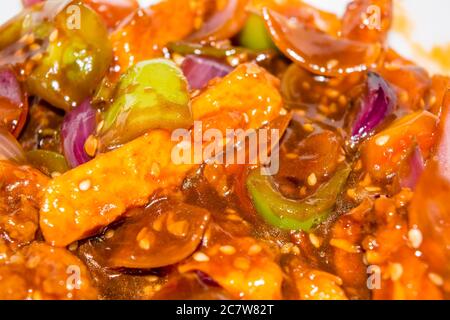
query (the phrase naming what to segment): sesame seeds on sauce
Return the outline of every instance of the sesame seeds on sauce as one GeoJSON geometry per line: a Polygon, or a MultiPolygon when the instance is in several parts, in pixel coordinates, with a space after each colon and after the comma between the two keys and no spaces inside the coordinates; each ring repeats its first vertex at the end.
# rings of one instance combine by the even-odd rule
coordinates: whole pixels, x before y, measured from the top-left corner
{"type": "Polygon", "coordinates": [[[423,236],[421,231],[417,228],[413,228],[408,231],[408,238],[409,242],[414,249],[418,249],[421,245],[423,240],[423,236]]]}
{"type": "Polygon", "coordinates": [[[317,178],[315,174],[313,173],[312,173],[308,176],[307,181],[308,185],[311,186],[315,186],[317,183],[317,178]]]}
{"type": "Polygon", "coordinates": [[[232,255],[236,253],[236,249],[233,246],[229,245],[224,245],[219,248],[220,252],[227,255],[232,255]]]}
{"type": "Polygon", "coordinates": [[[91,181],[88,179],[84,180],[79,183],[79,190],[82,191],[88,191],[91,187],[91,181]]]}
{"type": "Polygon", "coordinates": [[[380,146],[384,146],[389,140],[391,138],[387,135],[383,135],[379,137],[375,140],[376,145],[380,146]]]}
{"type": "Polygon", "coordinates": [[[210,260],[209,256],[202,252],[198,252],[193,255],[193,259],[198,262],[208,262],[210,260]]]}

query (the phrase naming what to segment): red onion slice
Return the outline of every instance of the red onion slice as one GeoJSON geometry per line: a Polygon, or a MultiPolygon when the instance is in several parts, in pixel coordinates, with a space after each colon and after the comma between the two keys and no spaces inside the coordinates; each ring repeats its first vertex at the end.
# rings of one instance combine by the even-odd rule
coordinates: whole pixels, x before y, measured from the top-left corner
{"type": "Polygon", "coordinates": [[[0,125],[5,126],[16,138],[20,133],[26,121],[28,110],[28,102],[26,96],[23,92],[15,74],[10,68],[0,69],[0,125]]]}
{"type": "Polygon", "coordinates": [[[19,143],[15,138],[9,131],[2,127],[0,127],[0,160],[5,160],[14,161],[20,163],[26,163],[26,157],[24,151],[19,143]]]}
{"type": "Polygon", "coordinates": [[[399,181],[401,187],[405,188],[409,188],[412,190],[414,190],[418,182],[418,181],[424,170],[424,160],[419,146],[415,146],[411,153],[407,159],[404,164],[405,168],[400,173],[399,181]]]}
{"type": "Polygon", "coordinates": [[[66,115],[62,124],[61,133],[64,154],[69,164],[72,168],[76,167],[92,159],[86,152],[84,146],[87,139],[94,131],[96,127],[96,112],[92,107],[89,99],[88,99],[66,115]]]}
{"type": "Polygon", "coordinates": [[[0,97],[6,98],[15,104],[18,105],[22,103],[22,93],[20,85],[14,73],[9,69],[4,69],[0,71],[0,97]]]}
{"type": "Polygon", "coordinates": [[[389,115],[393,110],[397,100],[395,92],[389,84],[378,74],[373,72],[369,72],[367,80],[367,93],[361,104],[361,108],[356,118],[352,131],[352,140],[358,140],[365,137],[383,121],[387,115],[389,115]]]}
{"type": "Polygon", "coordinates": [[[184,74],[188,80],[191,89],[195,90],[204,88],[211,79],[218,77],[224,77],[234,69],[226,64],[223,64],[213,59],[192,55],[187,55],[184,60],[181,67],[184,74]]]}

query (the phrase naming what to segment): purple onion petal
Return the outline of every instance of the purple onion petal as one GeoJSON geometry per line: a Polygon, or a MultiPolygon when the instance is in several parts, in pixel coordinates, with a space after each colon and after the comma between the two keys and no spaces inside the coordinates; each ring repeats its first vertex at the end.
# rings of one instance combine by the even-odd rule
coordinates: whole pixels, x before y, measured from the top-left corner
{"type": "Polygon", "coordinates": [[[62,125],[61,132],[64,154],[69,164],[72,168],[76,167],[92,159],[85,151],[84,145],[87,139],[94,131],[96,127],[96,111],[92,107],[89,98],[66,115],[62,125]]]}
{"type": "Polygon", "coordinates": [[[201,271],[197,270],[196,273],[199,279],[205,284],[212,287],[220,287],[220,285],[212,278],[207,274],[201,271]]]}
{"type": "Polygon", "coordinates": [[[204,88],[209,81],[217,77],[221,78],[225,76],[233,70],[233,68],[227,65],[210,58],[203,57],[192,55],[187,55],[184,60],[181,67],[183,72],[187,79],[191,89],[195,90],[204,88]]]}
{"type": "Polygon", "coordinates": [[[406,166],[406,174],[400,174],[400,186],[404,188],[409,188],[414,191],[420,177],[424,170],[424,160],[420,148],[416,146],[408,158],[405,164],[406,166]]]}
{"type": "Polygon", "coordinates": [[[5,160],[14,161],[18,163],[26,163],[26,158],[25,153],[22,147],[13,135],[9,131],[2,127],[0,127],[0,160],[5,160]]]}
{"type": "Polygon", "coordinates": [[[20,85],[18,81],[14,72],[9,69],[0,70],[0,97],[6,98],[16,105],[20,105],[22,102],[22,93],[20,85]]]}
{"type": "Polygon", "coordinates": [[[396,96],[395,92],[389,84],[379,75],[373,72],[369,72],[367,80],[367,93],[361,104],[361,108],[357,116],[352,129],[352,140],[357,140],[366,136],[382,122],[393,110],[396,104],[396,96]]]}

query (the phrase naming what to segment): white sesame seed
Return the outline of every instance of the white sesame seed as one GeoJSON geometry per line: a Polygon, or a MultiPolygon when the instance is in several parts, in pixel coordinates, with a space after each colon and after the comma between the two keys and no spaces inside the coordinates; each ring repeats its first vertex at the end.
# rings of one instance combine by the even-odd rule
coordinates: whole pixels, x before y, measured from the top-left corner
{"type": "Polygon", "coordinates": [[[315,174],[313,173],[312,173],[308,176],[307,181],[308,185],[313,186],[317,184],[317,178],[315,174]]]}
{"type": "Polygon", "coordinates": [[[60,172],[55,172],[57,171],[53,172],[52,171],[51,176],[53,178],[55,178],[62,175],[61,174],[60,172]]]}
{"type": "Polygon", "coordinates": [[[144,238],[139,241],[139,247],[144,250],[149,250],[150,248],[150,242],[148,238],[144,238]]]}
{"type": "Polygon", "coordinates": [[[87,191],[91,187],[91,183],[89,179],[81,181],[79,185],[79,189],[82,191],[87,191]]]}
{"type": "Polygon", "coordinates": [[[383,136],[378,137],[375,142],[377,144],[375,145],[381,146],[385,145],[389,140],[391,138],[387,135],[383,135],[383,136]]]}
{"type": "Polygon", "coordinates": [[[315,248],[319,248],[321,245],[321,239],[314,234],[315,233],[310,233],[309,236],[310,241],[313,245],[315,248]]]}
{"type": "Polygon", "coordinates": [[[201,252],[198,252],[193,255],[193,259],[198,262],[205,262],[209,261],[209,257],[205,254],[201,252]]]}
{"type": "Polygon", "coordinates": [[[445,283],[444,282],[443,278],[439,275],[435,273],[429,273],[428,276],[430,280],[431,281],[437,286],[441,286],[445,283]]]}
{"type": "Polygon", "coordinates": [[[221,246],[219,249],[221,252],[227,255],[234,255],[232,254],[236,253],[236,249],[233,246],[229,245],[224,245],[226,246],[221,246]]]}
{"type": "Polygon", "coordinates": [[[104,236],[106,239],[109,239],[113,237],[115,232],[113,229],[108,229],[110,230],[107,230],[104,236]]]}
{"type": "Polygon", "coordinates": [[[420,230],[416,228],[415,228],[408,230],[408,238],[410,243],[412,247],[416,249],[420,247],[421,245],[423,240],[423,236],[420,230]]]}

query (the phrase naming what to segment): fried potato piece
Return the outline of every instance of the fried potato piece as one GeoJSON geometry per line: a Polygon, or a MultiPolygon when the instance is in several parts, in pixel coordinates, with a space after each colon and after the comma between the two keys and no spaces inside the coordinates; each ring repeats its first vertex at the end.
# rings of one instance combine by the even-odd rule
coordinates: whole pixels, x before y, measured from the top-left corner
{"type": "Polygon", "coordinates": [[[414,250],[403,245],[391,256],[387,265],[382,265],[381,274],[390,274],[390,278],[382,278],[380,289],[373,290],[373,300],[438,300],[443,299],[442,293],[437,285],[432,281],[433,277],[441,277],[431,272],[428,266],[421,258],[417,257],[414,250]]]}
{"type": "Polygon", "coordinates": [[[419,111],[403,117],[391,124],[391,126],[365,141],[361,151],[363,163],[368,172],[377,180],[382,180],[393,176],[398,173],[400,164],[408,155],[413,147],[418,144],[424,158],[428,158],[431,150],[435,143],[438,119],[435,115],[427,111],[419,111]]]}
{"type": "Polygon", "coordinates": [[[264,300],[281,299],[281,287],[283,278],[283,274],[279,265],[276,261],[277,257],[276,253],[263,243],[247,236],[237,236],[234,229],[224,227],[216,223],[212,223],[204,238],[202,247],[189,259],[178,268],[181,273],[186,273],[194,271],[200,271],[204,273],[217,283],[236,299],[264,300]]]}
{"type": "Polygon", "coordinates": [[[174,41],[181,40],[194,31],[197,21],[201,22],[203,11],[203,1],[189,0],[165,0],[146,8],[137,10],[120,25],[111,35],[111,40],[113,47],[116,67],[112,69],[117,73],[123,73],[131,66],[140,61],[152,58],[163,56],[163,49],[169,42],[174,41]]]}
{"type": "Polygon", "coordinates": [[[294,277],[296,281],[296,285],[299,292],[299,298],[302,300],[346,300],[348,299],[342,287],[342,281],[339,277],[323,271],[310,269],[311,270],[303,271],[297,270],[294,277]]]}
{"type": "Polygon", "coordinates": [[[186,171],[192,166],[186,165],[175,165],[171,160],[171,151],[174,145],[168,132],[158,130],[141,137],[116,150],[98,156],[93,160],[52,180],[46,189],[41,208],[40,225],[46,241],[56,246],[65,246],[76,240],[84,238],[94,234],[102,228],[117,220],[127,209],[144,205],[148,202],[149,196],[159,189],[175,187],[181,183],[186,171]]]}
{"type": "Polygon", "coordinates": [[[0,299],[11,299],[15,300],[24,299],[33,299],[37,300],[46,299],[97,299],[97,292],[91,285],[91,280],[87,269],[79,259],[64,249],[58,248],[54,248],[44,243],[39,243],[35,242],[19,251],[9,262],[0,266],[0,299]]]}
{"type": "Polygon", "coordinates": [[[278,89],[279,81],[265,70],[253,63],[248,63],[238,67],[219,82],[213,83],[200,95],[192,101],[192,111],[194,119],[197,120],[209,115],[216,114],[220,111],[236,111],[244,113],[247,119],[247,126],[250,128],[258,128],[262,126],[272,119],[279,115],[282,103],[282,99],[278,89]]]}
{"type": "MultiPolygon", "coordinates": [[[[6,243],[14,248],[28,243],[34,239],[38,226],[38,219],[40,191],[49,181],[47,177],[37,170],[26,166],[19,166],[10,162],[4,161],[0,161],[0,239],[4,239],[6,243]]],[[[0,250],[0,256],[2,255],[1,248],[0,250]]]]}

